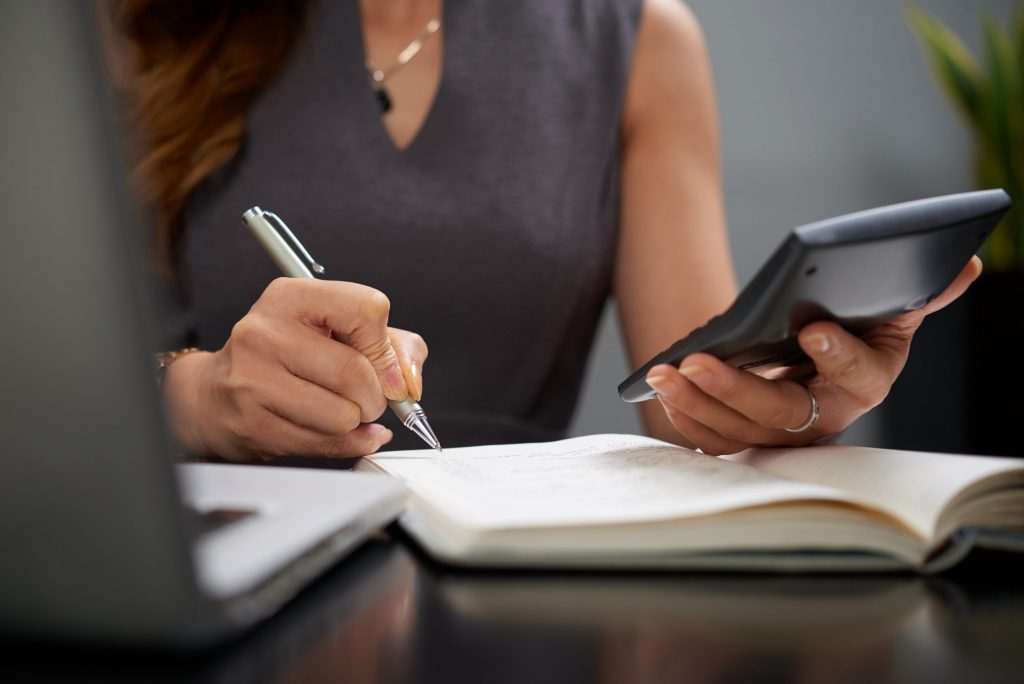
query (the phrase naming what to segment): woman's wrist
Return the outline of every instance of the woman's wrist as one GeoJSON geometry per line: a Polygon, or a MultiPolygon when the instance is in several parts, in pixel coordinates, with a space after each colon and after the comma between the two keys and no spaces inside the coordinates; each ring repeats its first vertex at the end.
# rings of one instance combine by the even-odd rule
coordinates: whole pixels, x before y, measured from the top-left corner
{"type": "Polygon", "coordinates": [[[188,453],[197,454],[207,454],[208,447],[203,435],[202,417],[205,413],[204,402],[207,393],[204,389],[204,379],[216,353],[194,350],[179,356],[163,368],[161,385],[166,409],[171,430],[181,449],[188,453]]]}
{"type": "Polygon", "coordinates": [[[162,385],[166,373],[168,369],[173,363],[187,355],[201,351],[201,350],[195,347],[188,347],[179,349],[160,352],[154,354],[155,368],[155,374],[158,385],[162,385]]]}

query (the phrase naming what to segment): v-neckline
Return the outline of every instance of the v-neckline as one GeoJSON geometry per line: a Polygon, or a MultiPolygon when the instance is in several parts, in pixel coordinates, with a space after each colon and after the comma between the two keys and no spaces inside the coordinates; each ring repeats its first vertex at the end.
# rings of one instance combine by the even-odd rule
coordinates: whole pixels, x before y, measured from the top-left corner
{"type": "Polygon", "coordinates": [[[422,140],[432,127],[432,121],[438,117],[439,106],[442,102],[449,77],[451,34],[449,30],[449,0],[441,0],[441,34],[434,38],[441,41],[441,62],[438,83],[427,111],[407,144],[403,147],[398,146],[387,127],[381,114],[379,102],[371,84],[364,65],[367,55],[367,45],[363,25],[362,8],[358,0],[349,0],[355,8],[354,22],[356,51],[359,59],[358,65],[365,86],[359,99],[362,101],[360,109],[367,112],[373,119],[375,133],[394,154],[400,156],[407,156],[417,147],[422,145],[422,140]]]}

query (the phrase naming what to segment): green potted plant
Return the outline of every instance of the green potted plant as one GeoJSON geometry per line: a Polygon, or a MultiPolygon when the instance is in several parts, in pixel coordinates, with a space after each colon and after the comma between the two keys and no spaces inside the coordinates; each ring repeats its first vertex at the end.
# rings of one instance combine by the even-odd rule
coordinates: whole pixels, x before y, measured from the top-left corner
{"type": "Polygon", "coordinates": [[[1024,455],[1024,374],[1021,357],[1024,352],[1024,7],[1018,7],[1004,26],[989,13],[982,16],[982,56],[975,56],[947,26],[921,9],[909,9],[904,15],[926,58],[935,81],[971,131],[974,142],[974,181],[979,188],[1004,188],[1015,204],[981,249],[986,270],[966,296],[965,377],[966,442],[969,450],[979,453],[1024,455]]]}
{"type": "MultiPolygon", "coordinates": [[[[946,96],[972,131],[975,143],[975,181],[980,188],[1002,187],[1014,200],[1023,199],[1022,188],[1024,181],[1024,7],[1015,12],[1009,29],[1003,27],[988,13],[982,20],[985,60],[979,60],[949,28],[921,9],[907,10],[906,18],[930,64],[932,73],[946,96]]],[[[1010,270],[1024,271],[1024,208],[1018,201],[986,243],[982,251],[987,267],[999,272],[1010,270]]]]}

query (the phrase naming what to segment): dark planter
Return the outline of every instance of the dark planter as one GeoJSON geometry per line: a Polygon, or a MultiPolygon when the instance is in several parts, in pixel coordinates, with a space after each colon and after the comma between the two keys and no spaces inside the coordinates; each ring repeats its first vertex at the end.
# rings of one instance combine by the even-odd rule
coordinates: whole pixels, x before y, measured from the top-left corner
{"type": "Polygon", "coordinates": [[[907,363],[880,409],[883,427],[882,446],[895,449],[961,453],[970,453],[966,437],[966,354],[967,302],[963,298],[942,310],[927,317],[914,336],[907,363]]]}
{"type": "Polygon", "coordinates": [[[966,374],[965,437],[972,453],[1024,456],[1024,271],[983,273],[967,293],[968,327],[966,333],[966,374]]]}
{"type": "Polygon", "coordinates": [[[943,310],[928,317],[915,335],[907,364],[880,410],[884,429],[883,446],[890,448],[944,452],[1024,456],[1024,272],[1003,273],[985,272],[962,298],[943,310]]]}

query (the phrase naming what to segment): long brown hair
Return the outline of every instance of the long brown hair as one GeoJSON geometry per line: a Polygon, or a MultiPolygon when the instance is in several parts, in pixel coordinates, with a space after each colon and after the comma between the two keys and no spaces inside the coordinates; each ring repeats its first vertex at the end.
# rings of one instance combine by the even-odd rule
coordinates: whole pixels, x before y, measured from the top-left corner
{"type": "Polygon", "coordinates": [[[175,249],[181,230],[181,214],[191,193],[215,170],[234,158],[242,144],[246,129],[246,110],[253,96],[274,77],[302,27],[308,1],[290,0],[114,0],[110,3],[115,55],[127,63],[123,87],[139,152],[134,177],[142,202],[154,211],[157,227],[155,245],[159,264],[173,266],[175,249]]]}

